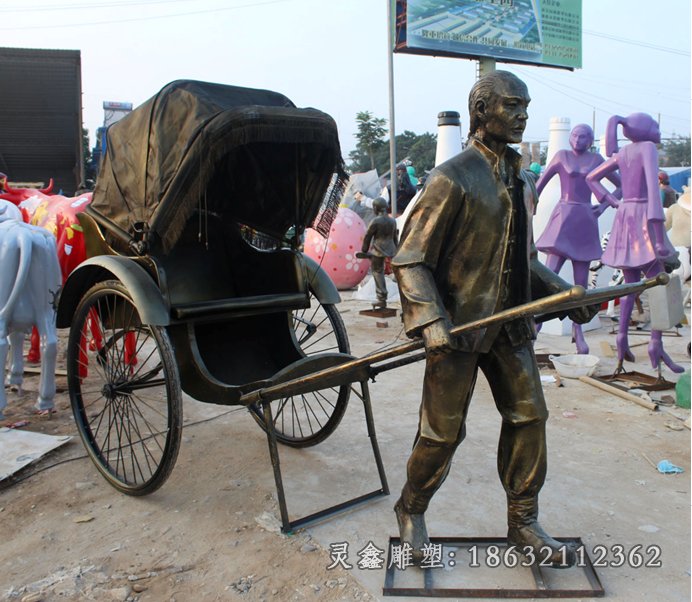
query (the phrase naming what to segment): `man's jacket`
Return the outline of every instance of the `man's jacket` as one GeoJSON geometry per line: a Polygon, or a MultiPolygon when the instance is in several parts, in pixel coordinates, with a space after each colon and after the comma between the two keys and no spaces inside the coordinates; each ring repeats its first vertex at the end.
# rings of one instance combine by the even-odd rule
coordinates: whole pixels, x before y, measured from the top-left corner
{"type": "MultiPolygon", "coordinates": [[[[406,332],[410,336],[419,336],[423,328],[439,319],[446,319],[458,325],[489,316],[507,306],[507,274],[503,271],[519,267],[521,298],[514,300],[519,303],[538,298],[569,288],[567,283],[538,261],[533,241],[531,224],[536,198],[535,188],[529,177],[519,168],[520,156],[510,148],[506,148],[507,162],[512,166],[518,189],[515,193],[522,203],[525,219],[515,222],[524,226],[516,235],[514,262],[509,259],[512,207],[510,193],[500,177],[498,157],[478,141],[473,140],[465,150],[433,170],[405,225],[398,251],[392,262],[400,290],[406,332]]],[[[500,327],[465,334],[457,340],[460,350],[487,352],[500,327]]],[[[535,337],[535,327],[532,319],[514,321],[506,330],[515,345],[535,337]]]]}

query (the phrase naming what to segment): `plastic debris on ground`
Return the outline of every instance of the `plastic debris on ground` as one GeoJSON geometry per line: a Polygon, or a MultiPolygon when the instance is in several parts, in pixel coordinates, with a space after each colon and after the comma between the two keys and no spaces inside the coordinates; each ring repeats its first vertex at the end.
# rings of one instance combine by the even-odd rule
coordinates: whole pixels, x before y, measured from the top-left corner
{"type": "Polygon", "coordinates": [[[676,466],[666,459],[667,460],[662,460],[658,463],[657,468],[660,473],[665,474],[682,473],[685,471],[680,467],[676,466]]]}

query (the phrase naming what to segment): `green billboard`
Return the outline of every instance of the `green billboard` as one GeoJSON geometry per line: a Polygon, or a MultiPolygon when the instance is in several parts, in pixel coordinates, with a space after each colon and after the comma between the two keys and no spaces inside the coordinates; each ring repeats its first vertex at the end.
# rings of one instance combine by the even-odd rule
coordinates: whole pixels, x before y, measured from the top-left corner
{"type": "Polygon", "coordinates": [[[396,0],[395,52],[477,59],[487,57],[503,62],[534,64],[570,69],[581,68],[582,0],[396,0]]]}

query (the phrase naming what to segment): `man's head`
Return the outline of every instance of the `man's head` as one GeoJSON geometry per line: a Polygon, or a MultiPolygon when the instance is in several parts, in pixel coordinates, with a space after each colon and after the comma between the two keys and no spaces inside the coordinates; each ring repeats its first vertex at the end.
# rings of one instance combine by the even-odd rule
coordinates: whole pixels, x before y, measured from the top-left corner
{"type": "Polygon", "coordinates": [[[669,177],[667,173],[664,171],[659,171],[658,176],[659,184],[664,185],[669,185],[670,183],[669,177]]]}
{"type": "Polygon", "coordinates": [[[512,73],[505,71],[494,71],[482,77],[474,84],[469,95],[470,135],[475,135],[487,142],[504,144],[521,142],[528,117],[527,109],[530,99],[526,85],[512,73]]]}
{"type": "Polygon", "coordinates": [[[378,214],[382,214],[386,213],[388,208],[387,206],[387,202],[383,197],[378,197],[373,200],[372,207],[374,213],[378,214]]]}

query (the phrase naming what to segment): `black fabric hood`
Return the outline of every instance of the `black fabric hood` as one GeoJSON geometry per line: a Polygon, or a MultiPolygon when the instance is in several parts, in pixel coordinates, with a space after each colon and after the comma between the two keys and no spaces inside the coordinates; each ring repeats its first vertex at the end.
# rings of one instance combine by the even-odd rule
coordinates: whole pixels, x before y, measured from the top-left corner
{"type": "Polygon", "coordinates": [[[299,109],[285,96],[275,92],[180,79],[168,84],[160,92],[108,129],[106,154],[97,180],[91,207],[128,232],[134,233],[136,224],[144,224],[150,248],[166,252],[173,247],[192,212],[197,206],[280,239],[292,225],[310,226],[327,235],[346,181],[336,125],[329,115],[312,108],[299,109]]]}

